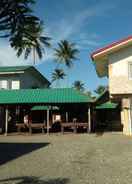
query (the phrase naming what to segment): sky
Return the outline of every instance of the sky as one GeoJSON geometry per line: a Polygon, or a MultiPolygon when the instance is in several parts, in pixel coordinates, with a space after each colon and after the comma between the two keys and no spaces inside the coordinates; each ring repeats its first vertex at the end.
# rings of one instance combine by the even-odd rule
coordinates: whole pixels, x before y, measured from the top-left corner
{"type": "MultiPolygon", "coordinates": [[[[56,66],[53,55],[53,50],[57,45],[58,42],[65,39],[75,43],[80,52],[79,53],[78,58],[74,63],[73,67],[68,71],[63,65],[63,68],[68,75],[68,78],[61,82],[60,87],[71,87],[75,80],[81,80],[85,85],[86,90],[94,91],[99,85],[108,85],[108,81],[106,77],[104,78],[99,78],[96,73],[96,71],[89,55],[94,51],[107,45],[115,41],[117,41],[130,35],[132,35],[132,0],[126,0],[125,1],[119,0],[76,0],[36,0],[36,3],[33,7],[35,14],[41,18],[44,22],[44,33],[52,38],[52,49],[46,49],[46,53],[42,60],[37,60],[36,64],[36,68],[49,80],[51,80],[51,76],[56,66]]],[[[33,63],[31,55],[27,61],[23,57],[17,58],[14,50],[10,48],[9,43],[4,40],[5,39],[0,39],[0,66],[15,65],[24,65],[33,63]]]]}

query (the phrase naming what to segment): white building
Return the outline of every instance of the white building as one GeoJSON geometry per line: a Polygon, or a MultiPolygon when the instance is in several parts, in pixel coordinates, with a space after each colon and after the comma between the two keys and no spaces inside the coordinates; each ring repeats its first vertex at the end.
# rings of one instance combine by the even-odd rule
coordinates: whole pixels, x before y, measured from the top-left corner
{"type": "Polygon", "coordinates": [[[120,102],[121,104],[121,122],[123,126],[123,133],[128,135],[132,135],[132,108],[131,110],[132,104],[132,36],[129,36],[129,37],[120,41],[111,44],[94,52],[91,56],[92,59],[95,65],[98,76],[101,77],[107,76],[109,80],[109,88],[110,96],[111,100],[120,102]]]}

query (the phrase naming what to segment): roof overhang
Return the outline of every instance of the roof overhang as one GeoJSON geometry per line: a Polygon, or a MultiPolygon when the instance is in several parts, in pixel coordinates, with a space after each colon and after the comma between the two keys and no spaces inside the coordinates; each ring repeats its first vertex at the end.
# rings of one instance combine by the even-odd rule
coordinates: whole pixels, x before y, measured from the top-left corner
{"type": "Polygon", "coordinates": [[[52,110],[58,111],[59,109],[59,107],[55,106],[44,106],[40,105],[42,106],[33,106],[31,109],[31,111],[39,111],[52,110]]]}
{"type": "Polygon", "coordinates": [[[117,103],[113,103],[109,101],[106,102],[100,105],[96,106],[96,109],[116,109],[118,105],[117,103]]]}
{"type": "Polygon", "coordinates": [[[0,75],[4,75],[13,74],[21,74],[25,72],[23,71],[18,71],[14,72],[0,72],[0,75]]]}
{"type": "Polygon", "coordinates": [[[115,42],[107,46],[96,51],[91,54],[92,61],[94,62],[98,76],[100,77],[107,76],[108,74],[108,57],[109,55],[118,51],[121,49],[128,47],[131,45],[132,45],[132,36],[130,36],[117,42],[115,42]]]}

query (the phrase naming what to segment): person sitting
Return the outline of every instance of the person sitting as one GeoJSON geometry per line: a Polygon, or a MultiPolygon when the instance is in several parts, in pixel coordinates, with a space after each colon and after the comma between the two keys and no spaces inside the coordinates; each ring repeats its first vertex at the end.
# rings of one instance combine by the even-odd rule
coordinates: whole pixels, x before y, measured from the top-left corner
{"type": "Polygon", "coordinates": [[[24,116],[24,123],[25,127],[28,127],[29,123],[29,115],[27,114],[25,115],[24,116]]]}

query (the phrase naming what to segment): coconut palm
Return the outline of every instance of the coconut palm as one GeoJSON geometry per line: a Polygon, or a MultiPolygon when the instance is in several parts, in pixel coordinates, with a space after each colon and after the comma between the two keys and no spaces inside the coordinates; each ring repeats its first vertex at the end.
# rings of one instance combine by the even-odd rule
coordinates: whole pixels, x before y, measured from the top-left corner
{"type": "Polygon", "coordinates": [[[84,83],[81,81],[78,80],[73,83],[73,87],[79,91],[84,91],[84,83]]]}
{"type": "Polygon", "coordinates": [[[61,40],[59,44],[58,42],[58,48],[55,49],[55,61],[59,64],[63,64],[68,68],[66,69],[70,69],[73,65],[73,61],[77,59],[77,55],[79,52],[79,51],[76,47],[74,43],[70,43],[70,42],[66,40],[62,40],[62,42],[61,40]]]}
{"type": "Polygon", "coordinates": [[[103,93],[107,88],[106,86],[100,85],[99,85],[96,90],[94,90],[95,93],[99,95],[103,93]]]}
{"type": "Polygon", "coordinates": [[[58,42],[58,47],[59,48],[55,49],[55,58],[58,63],[62,63],[65,64],[69,69],[73,64],[73,62],[76,58],[77,60],[77,55],[79,51],[75,46],[75,44],[74,43],[70,43],[70,42],[66,40],[62,40],[62,42],[61,40],[59,44],[58,42]]]}
{"type": "Polygon", "coordinates": [[[41,35],[45,33],[43,33],[43,25],[41,21],[40,24],[34,25],[27,25],[27,29],[30,33],[27,37],[28,32],[27,31],[26,35],[21,42],[18,41],[19,37],[12,37],[12,47],[14,47],[17,51],[17,55],[18,57],[22,55],[24,53],[25,58],[26,60],[31,53],[32,52],[33,54],[33,60],[35,65],[36,59],[36,53],[39,59],[41,59],[42,58],[44,53],[45,53],[45,47],[50,47],[50,42],[49,44],[50,39],[51,38],[41,35]]]}
{"type": "Polygon", "coordinates": [[[60,86],[59,85],[60,80],[63,80],[64,79],[66,75],[63,70],[64,69],[55,69],[53,73],[52,74],[52,82],[56,82],[54,81],[58,82],[56,84],[56,86],[60,86]]]}
{"type": "MultiPolygon", "coordinates": [[[[21,48],[25,46],[27,47],[27,43],[26,45],[25,42],[28,42],[28,47],[30,46],[31,48],[32,44],[32,41],[36,42],[36,37],[32,36],[33,31],[28,28],[31,28],[32,26],[33,30],[38,27],[40,24],[40,19],[32,14],[32,11],[31,6],[34,2],[34,0],[1,0],[0,3],[0,37],[3,38],[9,38],[9,41],[12,47],[16,49],[17,49],[21,48]]],[[[39,46],[36,43],[37,47],[39,46]]]]}

